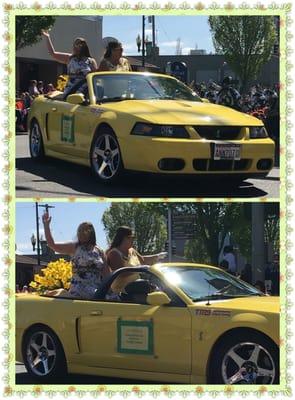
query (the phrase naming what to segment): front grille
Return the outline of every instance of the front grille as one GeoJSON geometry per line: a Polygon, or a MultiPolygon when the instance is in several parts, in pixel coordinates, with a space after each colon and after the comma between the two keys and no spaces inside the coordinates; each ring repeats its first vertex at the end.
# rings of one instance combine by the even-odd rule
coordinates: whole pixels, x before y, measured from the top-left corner
{"type": "Polygon", "coordinates": [[[222,160],[202,159],[194,159],[193,162],[193,166],[195,170],[200,171],[242,171],[247,169],[249,164],[250,160],[246,159],[236,160],[222,160]]]}
{"type": "Polygon", "coordinates": [[[240,126],[194,126],[195,131],[196,130],[200,137],[201,137],[208,140],[234,140],[239,138],[240,132],[242,127],[240,126]]]}

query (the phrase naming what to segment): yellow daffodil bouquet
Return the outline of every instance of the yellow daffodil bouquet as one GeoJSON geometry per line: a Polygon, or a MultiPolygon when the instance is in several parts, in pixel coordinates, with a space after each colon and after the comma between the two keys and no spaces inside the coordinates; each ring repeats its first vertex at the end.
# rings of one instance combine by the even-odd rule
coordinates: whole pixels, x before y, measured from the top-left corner
{"type": "Polygon", "coordinates": [[[52,290],[61,288],[65,289],[69,289],[72,276],[72,263],[65,260],[61,258],[57,261],[51,262],[46,267],[41,270],[42,274],[34,274],[34,280],[28,285],[41,294],[48,290],[52,290]]]}

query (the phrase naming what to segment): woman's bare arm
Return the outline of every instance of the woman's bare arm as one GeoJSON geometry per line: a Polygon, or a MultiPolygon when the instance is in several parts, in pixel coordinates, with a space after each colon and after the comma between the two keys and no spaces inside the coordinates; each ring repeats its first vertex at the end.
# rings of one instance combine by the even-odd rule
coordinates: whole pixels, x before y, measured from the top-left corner
{"type": "Polygon", "coordinates": [[[91,71],[93,72],[97,71],[97,64],[95,59],[93,57],[91,60],[91,71]]]}
{"type": "Polygon", "coordinates": [[[59,253],[67,254],[72,256],[75,252],[76,248],[76,243],[72,242],[62,243],[55,243],[50,228],[51,217],[49,217],[48,213],[44,213],[44,214],[42,218],[44,226],[44,231],[47,244],[51,249],[59,253]]]}
{"type": "Polygon", "coordinates": [[[160,258],[165,258],[162,256],[166,255],[166,252],[156,254],[152,255],[144,255],[146,256],[141,255],[135,250],[134,250],[138,257],[140,262],[143,264],[150,265],[152,265],[158,262],[160,258]]]}
{"type": "Polygon", "coordinates": [[[152,265],[158,262],[158,255],[156,254],[157,255],[153,255],[141,256],[143,259],[143,263],[148,265],[152,265]]]}
{"type": "Polygon", "coordinates": [[[50,36],[48,32],[43,30],[42,32],[44,39],[45,37],[47,47],[50,55],[56,60],[61,63],[66,64],[69,62],[71,54],[69,53],[56,52],[53,46],[50,36]]]}

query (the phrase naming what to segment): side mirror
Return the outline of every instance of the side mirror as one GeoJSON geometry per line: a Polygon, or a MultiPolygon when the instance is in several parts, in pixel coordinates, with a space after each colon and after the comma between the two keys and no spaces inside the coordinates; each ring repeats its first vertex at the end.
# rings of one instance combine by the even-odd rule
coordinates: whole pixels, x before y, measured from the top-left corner
{"type": "Polygon", "coordinates": [[[68,96],[67,95],[66,101],[71,104],[83,104],[85,101],[85,96],[81,93],[75,93],[77,94],[72,94],[68,96]]]}
{"type": "Polygon", "coordinates": [[[150,305],[156,306],[160,306],[168,304],[172,301],[171,300],[166,293],[162,292],[152,292],[147,295],[147,303],[150,305]]]}
{"type": "Polygon", "coordinates": [[[201,98],[202,102],[209,103],[210,103],[209,99],[205,98],[201,98]]]}

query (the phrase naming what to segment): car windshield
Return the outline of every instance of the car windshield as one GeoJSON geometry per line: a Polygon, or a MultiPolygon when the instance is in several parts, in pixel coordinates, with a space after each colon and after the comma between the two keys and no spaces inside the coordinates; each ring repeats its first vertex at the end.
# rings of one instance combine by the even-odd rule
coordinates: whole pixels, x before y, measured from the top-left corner
{"type": "Polygon", "coordinates": [[[178,287],[195,302],[199,301],[231,298],[253,296],[261,296],[265,294],[250,285],[236,278],[229,274],[217,269],[202,267],[198,268],[188,267],[176,267],[158,266],[166,281],[178,287]]]}
{"type": "Polygon", "coordinates": [[[94,75],[93,80],[93,85],[97,103],[130,100],[152,100],[150,99],[162,100],[166,99],[173,100],[178,99],[192,101],[201,101],[197,94],[181,82],[169,77],[159,76],[147,74],[140,75],[134,74],[119,74],[117,75],[94,75]]]}

